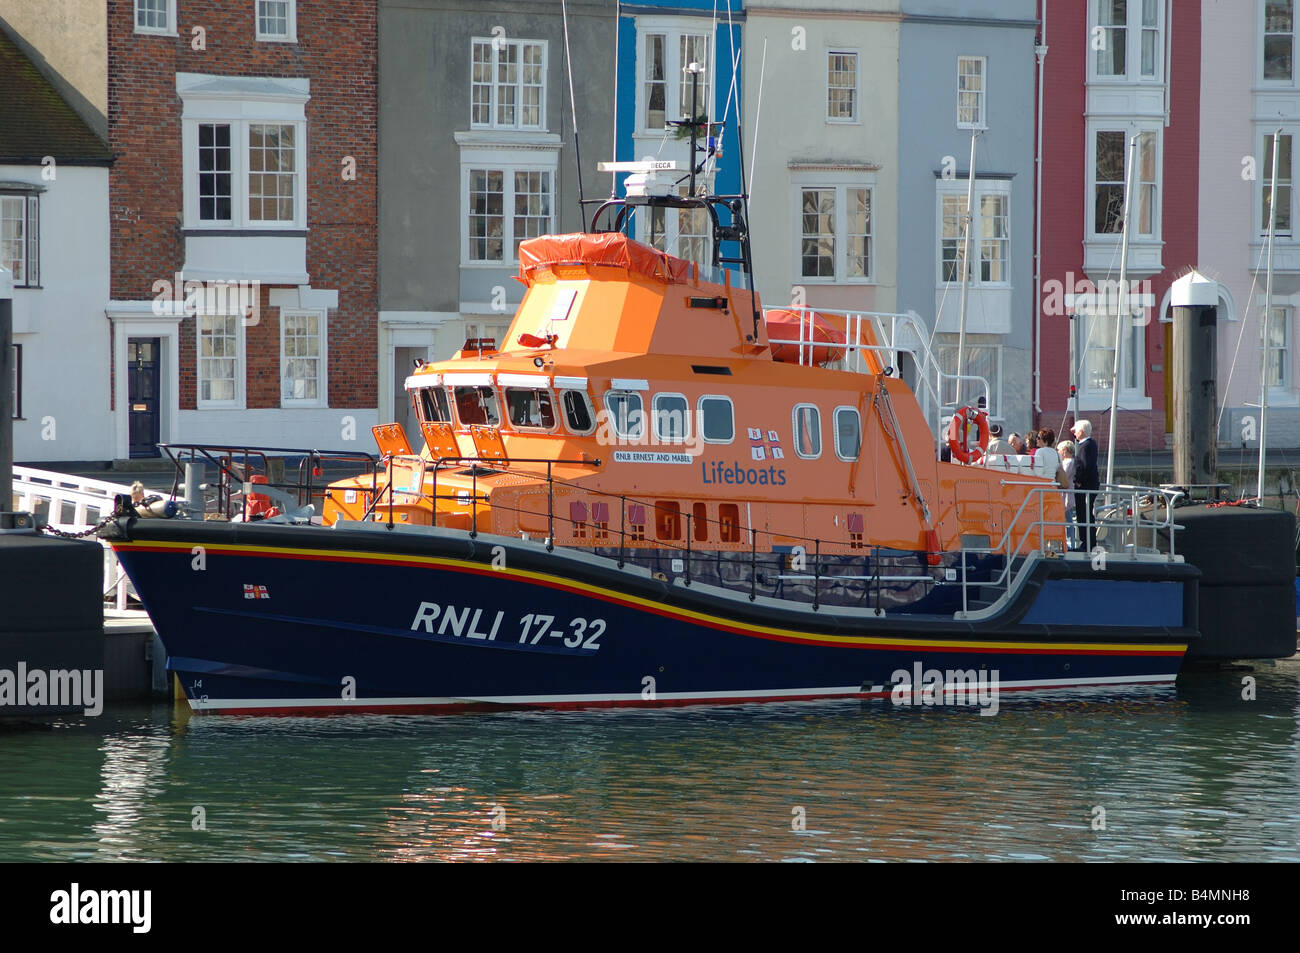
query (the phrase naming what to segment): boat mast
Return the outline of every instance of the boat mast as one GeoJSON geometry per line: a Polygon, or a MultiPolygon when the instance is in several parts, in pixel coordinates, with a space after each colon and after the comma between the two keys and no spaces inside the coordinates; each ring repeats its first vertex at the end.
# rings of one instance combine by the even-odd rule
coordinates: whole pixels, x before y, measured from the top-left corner
{"type": "Polygon", "coordinates": [[[1106,475],[1105,484],[1110,485],[1113,481],[1114,454],[1123,336],[1123,320],[1128,314],[1128,300],[1127,259],[1129,236],[1129,224],[1131,197],[1131,177],[1134,169],[1138,137],[1135,133],[1130,139],[1125,183],[1122,228],[1119,291],[1117,303],[1111,401],[1110,408],[1106,475]]]}
{"type": "Polygon", "coordinates": [[[1272,144],[1272,159],[1270,183],[1269,216],[1267,236],[1267,246],[1265,300],[1262,320],[1263,338],[1259,439],[1259,454],[1257,484],[1257,501],[1262,507],[1266,449],[1266,426],[1270,348],[1271,339],[1270,334],[1273,275],[1273,244],[1275,229],[1277,197],[1276,191],[1279,145],[1281,132],[1280,128],[1275,131],[1272,144]]]}
{"type": "Polygon", "coordinates": [[[959,315],[959,334],[955,388],[955,409],[962,407],[961,390],[964,365],[964,344],[968,290],[969,257],[970,237],[973,220],[973,197],[975,177],[975,155],[976,139],[979,133],[979,129],[972,129],[968,173],[968,184],[964,239],[963,243],[959,315]]]}

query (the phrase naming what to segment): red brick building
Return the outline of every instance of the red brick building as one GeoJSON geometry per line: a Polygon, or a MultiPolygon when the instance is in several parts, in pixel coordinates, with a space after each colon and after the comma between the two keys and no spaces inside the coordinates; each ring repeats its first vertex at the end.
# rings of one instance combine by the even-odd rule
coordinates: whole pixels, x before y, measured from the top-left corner
{"type": "Polygon", "coordinates": [[[1056,429],[1075,416],[1089,419],[1104,452],[1108,437],[1125,172],[1131,139],[1138,139],[1131,201],[1128,280],[1136,283],[1141,310],[1125,323],[1116,449],[1164,448],[1172,425],[1168,392],[1168,291],[1173,281],[1197,263],[1201,30],[1199,4],[1156,0],[1041,0],[1039,11],[1048,51],[1044,59],[1040,238],[1040,347],[1035,404],[1040,425],[1056,429]],[[1077,408],[1071,404],[1071,386],[1077,387],[1077,408]]]}
{"type": "Polygon", "coordinates": [[[110,175],[113,391],[117,457],[151,455],[153,442],[238,442],[242,444],[346,449],[368,441],[377,406],[377,0],[359,0],[342,8],[328,0],[108,0],[109,143],[117,158],[110,175]]]}

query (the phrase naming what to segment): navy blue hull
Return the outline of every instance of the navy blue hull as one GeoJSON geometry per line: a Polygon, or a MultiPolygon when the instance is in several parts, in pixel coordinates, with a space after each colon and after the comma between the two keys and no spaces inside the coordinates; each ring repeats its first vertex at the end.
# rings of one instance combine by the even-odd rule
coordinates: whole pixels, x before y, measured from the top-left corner
{"type": "Polygon", "coordinates": [[[643,705],[864,696],[889,693],[900,681],[920,683],[939,672],[941,684],[983,677],[1001,690],[1173,681],[1195,627],[1195,569],[1177,564],[1138,565],[1099,579],[1062,560],[1048,561],[1017,601],[998,617],[977,622],[912,615],[877,617],[866,610],[813,611],[809,606],[781,606],[619,571],[604,560],[546,552],[536,545],[463,536],[142,520],[114,545],[167,647],[169,662],[197,711],[250,712],[412,711],[503,706],[643,705]],[[1082,624],[1065,608],[1109,582],[1120,609],[1082,624]]]}

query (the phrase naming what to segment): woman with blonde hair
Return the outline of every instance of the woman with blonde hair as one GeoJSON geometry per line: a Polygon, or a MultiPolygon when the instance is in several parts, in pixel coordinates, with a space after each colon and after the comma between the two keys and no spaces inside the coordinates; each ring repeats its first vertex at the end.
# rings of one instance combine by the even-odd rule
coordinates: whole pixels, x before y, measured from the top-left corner
{"type": "MultiPolygon", "coordinates": [[[[1074,442],[1069,440],[1063,440],[1057,444],[1056,449],[1061,458],[1061,466],[1065,470],[1067,486],[1073,487],[1074,481],[1076,446],[1074,442]]],[[[1063,490],[1061,495],[1064,503],[1068,529],[1069,548],[1073,550],[1079,548],[1076,513],[1072,498],[1072,490],[1063,490]]]]}

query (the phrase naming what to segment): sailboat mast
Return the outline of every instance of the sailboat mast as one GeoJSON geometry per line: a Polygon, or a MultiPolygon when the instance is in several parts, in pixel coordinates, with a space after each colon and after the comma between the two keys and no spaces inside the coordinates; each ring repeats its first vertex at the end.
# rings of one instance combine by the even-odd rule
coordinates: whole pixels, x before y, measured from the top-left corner
{"type": "Polygon", "coordinates": [[[1138,135],[1130,137],[1128,155],[1128,166],[1125,178],[1124,205],[1122,227],[1119,290],[1116,315],[1111,404],[1110,405],[1106,476],[1105,485],[1113,484],[1114,454],[1116,435],[1116,423],[1121,369],[1124,319],[1129,313],[1128,294],[1127,261],[1131,199],[1131,180],[1136,159],[1138,135]]]}
{"type": "Polygon", "coordinates": [[[955,394],[955,406],[959,409],[962,405],[961,400],[962,378],[964,371],[964,345],[968,291],[970,237],[973,223],[973,199],[975,176],[975,151],[978,129],[973,129],[971,134],[970,157],[968,168],[968,186],[964,236],[961,260],[962,268],[961,272],[959,318],[959,336],[956,371],[955,394]]]}
{"type": "Polygon", "coordinates": [[[1259,454],[1257,484],[1257,500],[1262,506],[1266,450],[1266,427],[1270,349],[1270,326],[1272,317],[1273,249],[1276,215],[1277,194],[1276,189],[1281,128],[1275,131],[1272,146],[1272,159],[1270,183],[1269,218],[1267,237],[1267,253],[1265,299],[1262,324],[1263,336],[1259,438],[1259,454]]]}

